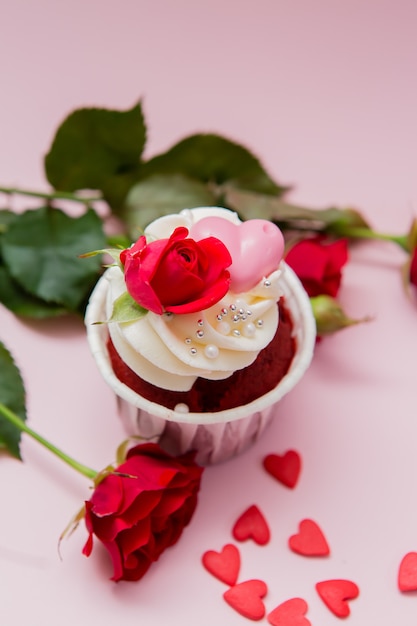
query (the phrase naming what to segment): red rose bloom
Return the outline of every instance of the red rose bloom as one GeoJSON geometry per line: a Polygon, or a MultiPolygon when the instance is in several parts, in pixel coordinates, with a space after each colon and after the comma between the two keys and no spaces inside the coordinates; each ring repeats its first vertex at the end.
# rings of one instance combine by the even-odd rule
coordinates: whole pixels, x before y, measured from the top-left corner
{"type": "Polygon", "coordinates": [[[320,295],[328,295],[334,297],[337,295],[340,285],[342,275],[341,270],[348,260],[348,253],[347,242],[344,238],[331,243],[321,238],[303,240],[297,243],[290,249],[285,258],[286,261],[296,273],[310,297],[314,297],[320,295]]]}
{"type": "Polygon", "coordinates": [[[215,237],[208,237],[197,242],[187,237],[189,231],[183,227],[177,227],[169,239],[156,240],[148,244],[144,235],[131,247],[123,251],[119,257],[124,266],[126,287],[133,299],[145,308],[160,315],[165,311],[181,314],[197,312],[209,307],[219,301],[228,291],[230,279],[229,272],[225,269],[232,264],[231,256],[223,243],[215,237]]]}
{"type": "Polygon", "coordinates": [[[410,262],[409,277],[410,283],[416,287],[417,289],[417,248],[415,248],[412,253],[410,262]]]}
{"type": "Polygon", "coordinates": [[[125,462],[116,468],[115,472],[108,475],[97,485],[90,500],[85,503],[85,519],[89,537],[82,551],[86,556],[90,556],[93,546],[93,536],[100,540],[110,554],[114,570],[112,580],[139,580],[146,572],[152,563],[157,560],[163,551],[178,540],[185,526],[189,523],[196,506],[201,476],[203,469],[194,463],[194,453],[188,453],[176,458],[166,453],[156,444],[141,444],[131,449],[128,453],[125,462]]]}

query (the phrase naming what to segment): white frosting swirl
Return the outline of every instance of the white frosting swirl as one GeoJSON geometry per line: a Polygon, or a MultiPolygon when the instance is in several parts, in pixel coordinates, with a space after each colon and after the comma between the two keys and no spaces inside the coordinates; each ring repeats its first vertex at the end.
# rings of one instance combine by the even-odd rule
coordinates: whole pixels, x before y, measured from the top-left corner
{"type": "MultiPolygon", "coordinates": [[[[166,314],[160,315],[150,312],[137,321],[120,323],[112,322],[108,324],[110,336],[117,351],[125,363],[141,378],[161,388],[178,391],[188,391],[198,377],[214,380],[228,378],[232,373],[253,363],[261,350],[268,345],[274,336],[278,325],[278,309],[276,304],[281,295],[279,281],[282,269],[278,269],[264,278],[252,289],[244,293],[235,294],[230,291],[215,305],[201,312],[181,315],[166,314]]],[[[229,210],[214,207],[185,210],[178,214],[160,218],[148,226],[145,232],[148,241],[169,237],[177,226],[184,226],[190,229],[193,224],[202,218],[215,215],[229,220],[236,224],[241,223],[237,215],[229,210]]],[[[114,302],[126,289],[123,273],[117,266],[107,273],[109,284],[106,307],[108,319],[111,315],[114,302]]]]}

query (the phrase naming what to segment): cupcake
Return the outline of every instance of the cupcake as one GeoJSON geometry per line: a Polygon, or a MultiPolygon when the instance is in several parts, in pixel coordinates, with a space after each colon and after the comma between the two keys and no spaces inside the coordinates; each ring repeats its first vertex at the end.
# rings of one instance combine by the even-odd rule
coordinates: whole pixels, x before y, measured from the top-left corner
{"type": "Polygon", "coordinates": [[[273,223],[265,220],[241,221],[235,213],[217,206],[186,210],[154,220],[133,246],[117,255],[115,264],[105,271],[91,295],[85,318],[88,338],[92,353],[103,376],[115,392],[120,415],[128,432],[159,443],[168,452],[179,454],[192,449],[197,451],[197,463],[208,464],[226,460],[243,451],[259,437],[276,412],[276,403],[301,379],[311,360],[315,342],[315,324],[308,296],[294,273],[282,259],[284,244],[282,233],[273,223]]]}

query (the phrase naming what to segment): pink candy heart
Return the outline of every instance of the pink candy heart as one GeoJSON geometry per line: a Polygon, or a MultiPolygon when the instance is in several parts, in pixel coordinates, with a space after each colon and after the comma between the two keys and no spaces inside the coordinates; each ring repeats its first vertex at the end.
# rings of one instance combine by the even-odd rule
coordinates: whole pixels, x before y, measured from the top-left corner
{"type": "Polygon", "coordinates": [[[238,577],[240,566],[240,554],[238,549],[232,544],[226,544],[220,552],[218,552],[211,550],[207,551],[203,554],[202,561],[204,566],[210,573],[223,582],[231,586],[235,585],[238,577]]]}
{"type": "Polygon", "coordinates": [[[301,457],[295,450],[288,450],[285,454],[281,455],[275,454],[270,454],[265,457],[263,461],[263,464],[266,471],[280,482],[289,488],[294,488],[297,483],[301,470],[301,457]]]}
{"type": "Polygon", "coordinates": [[[223,595],[226,602],[239,613],[244,616],[255,621],[262,619],[265,614],[265,606],[262,599],[267,593],[267,585],[261,580],[252,579],[236,585],[227,590],[223,595]]]}
{"type": "Polygon", "coordinates": [[[284,247],[283,235],[277,226],[270,221],[258,219],[249,220],[239,224],[235,224],[226,219],[214,216],[201,219],[190,229],[190,236],[197,241],[212,236],[221,240],[228,249],[232,259],[232,264],[229,268],[231,279],[230,289],[237,294],[250,290],[261,280],[277,269],[283,255],[284,247]]]}
{"type": "Polygon", "coordinates": [[[256,505],[252,505],[241,515],[235,523],[232,532],[234,538],[238,541],[244,541],[248,539],[253,539],[257,544],[262,545],[267,544],[270,538],[270,531],[267,523],[262,513],[256,505]]]}
{"type": "Polygon", "coordinates": [[[295,552],[304,556],[326,556],[330,554],[330,550],[326,539],[318,524],[312,520],[309,519],[305,519],[300,522],[298,534],[292,535],[289,539],[289,547],[295,552]]]}
{"type": "Polygon", "coordinates": [[[311,626],[311,622],[306,618],[304,616],[309,608],[307,604],[302,598],[291,598],[278,606],[267,616],[268,622],[273,626],[311,626]]]}
{"type": "Polygon", "coordinates": [[[408,552],[403,558],[400,565],[398,576],[398,586],[401,591],[417,591],[417,552],[408,552]]]}
{"type": "Polygon", "coordinates": [[[338,617],[342,618],[347,617],[350,613],[350,608],[347,602],[356,598],[359,594],[359,588],[355,583],[349,580],[339,579],[334,580],[329,580],[320,582],[316,584],[316,589],[319,595],[328,608],[338,617]]]}

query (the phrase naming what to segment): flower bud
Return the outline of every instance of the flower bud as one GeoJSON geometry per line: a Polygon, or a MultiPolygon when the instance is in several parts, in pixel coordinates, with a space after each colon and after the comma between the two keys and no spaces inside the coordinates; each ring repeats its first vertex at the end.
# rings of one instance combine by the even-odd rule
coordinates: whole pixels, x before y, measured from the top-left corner
{"type": "Polygon", "coordinates": [[[410,286],[417,289],[417,246],[412,252],[410,256],[407,260],[402,269],[403,280],[403,284],[405,289],[409,296],[413,295],[412,294],[412,290],[410,290],[410,286]]]}
{"type": "Polygon", "coordinates": [[[407,242],[406,247],[410,254],[402,269],[404,287],[407,293],[411,296],[410,286],[417,288],[417,218],[414,218],[409,231],[406,237],[407,242]]]}
{"type": "Polygon", "coordinates": [[[407,245],[409,250],[412,254],[416,252],[415,251],[417,247],[417,218],[414,218],[411,224],[410,229],[407,235],[407,245]]]}
{"type": "Polygon", "coordinates": [[[362,322],[369,321],[369,316],[361,319],[353,319],[347,316],[337,300],[327,295],[320,295],[309,299],[310,300],[316,322],[318,336],[328,335],[342,329],[362,322]]]}

